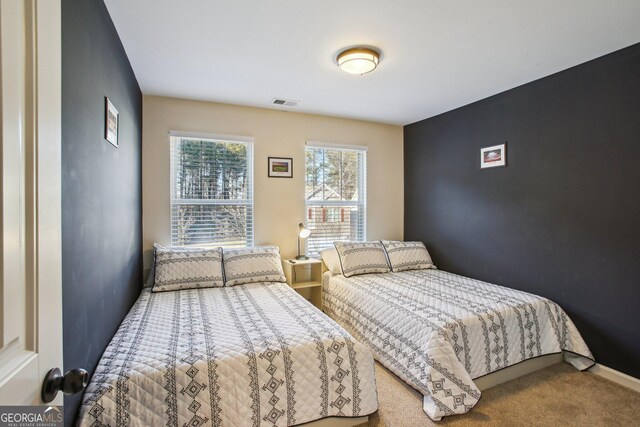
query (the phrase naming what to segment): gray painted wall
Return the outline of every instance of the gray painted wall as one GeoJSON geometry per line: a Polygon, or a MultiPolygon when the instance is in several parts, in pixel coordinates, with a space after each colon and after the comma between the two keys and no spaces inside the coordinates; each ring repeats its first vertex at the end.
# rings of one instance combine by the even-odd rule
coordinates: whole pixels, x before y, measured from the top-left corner
{"type": "MultiPolygon", "coordinates": [[[[141,254],[141,157],[142,95],[118,35],[102,0],[62,0],[62,247],[64,370],[80,367],[92,372],[119,325],[140,292],[142,271],[141,254]],[[104,140],[105,111],[105,96],[109,97],[119,112],[119,148],[104,140]]],[[[74,423],[81,395],[65,397],[65,421],[68,426],[74,423]]]]}
{"type": "Polygon", "coordinates": [[[455,110],[405,127],[405,240],[424,240],[438,268],[546,296],[559,303],[575,322],[599,363],[640,378],[640,126],[640,43],[601,58],[455,110]],[[508,167],[481,170],[479,166],[479,148],[506,142],[508,167]]]}

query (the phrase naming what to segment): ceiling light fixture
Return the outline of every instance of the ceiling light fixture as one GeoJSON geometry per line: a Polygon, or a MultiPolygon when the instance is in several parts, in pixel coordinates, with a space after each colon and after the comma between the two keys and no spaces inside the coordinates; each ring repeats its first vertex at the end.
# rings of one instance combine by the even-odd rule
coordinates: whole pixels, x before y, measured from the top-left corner
{"type": "Polygon", "coordinates": [[[357,47],[345,50],[338,54],[337,59],[338,66],[344,71],[353,74],[360,74],[360,75],[368,73],[374,70],[377,66],[379,62],[379,53],[373,49],[362,47],[357,47]]]}

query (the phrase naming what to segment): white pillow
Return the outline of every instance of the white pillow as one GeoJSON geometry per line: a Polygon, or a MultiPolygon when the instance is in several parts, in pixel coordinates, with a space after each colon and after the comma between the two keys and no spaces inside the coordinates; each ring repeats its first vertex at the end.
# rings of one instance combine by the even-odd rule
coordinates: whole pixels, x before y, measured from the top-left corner
{"type": "Polygon", "coordinates": [[[154,244],[154,247],[152,251],[152,255],[151,264],[146,280],[143,285],[143,288],[152,288],[154,284],[155,280],[155,252],[157,244],[154,244]]]}
{"type": "Polygon", "coordinates": [[[255,248],[223,250],[223,260],[225,275],[225,286],[231,286],[249,283],[264,282],[286,282],[279,253],[279,248],[274,246],[253,247],[255,248]]]}
{"type": "Polygon", "coordinates": [[[155,244],[155,270],[153,292],[170,291],[185,289],[220,287],[224,285],[222,270],[222,248],[199,248],[163,247],[155,244]]]}
{"type": "Polygon", "coordinates": [[[387,253],[392,272],[398,272],[410,270],[436,268],[433,264],[432,260],[425,246],[422,242],[384,241],[383,239],[382,243],[387,253]]]}
{"type": "Polygon", "coordinates": [[[338,275],[342,274],[339,257],[337,251],[335,247],[332,247],[321,250],[320,253],[321,257],[327,268],[333,275],[338,275]]]}
{"type": "Polygon", "coordinates": [[[346,277],[350,277],[355,275],[373,273],[385,273],[390,271],[385,251],[383,246],[380,241],[366,242],[339,242],[334,242],[341,264],[342,274],[346,277]]]}

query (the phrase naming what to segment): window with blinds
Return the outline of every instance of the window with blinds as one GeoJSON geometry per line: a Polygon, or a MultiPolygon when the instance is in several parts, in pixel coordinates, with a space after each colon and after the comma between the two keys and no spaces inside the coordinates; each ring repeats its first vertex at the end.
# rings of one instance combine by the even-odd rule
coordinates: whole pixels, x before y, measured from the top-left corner
{"type": "Polygon", "coordinates": [[[305,157],[306,171],[305,197],[306,203],[306,223],[312,234],[307,238],[307,255],[318,257],[320,250],[332,246],[334,241],[344,240],[361,241],[366,240],[366,148],[347,148],[307,144],[305,157]]]}
{"type": "Polygon", "coordinates": [[[177,246],[204,246],[211,245],[227,247],[244,247],[253,246],[253,211],[252,142],[228,139],[186,137],[171,135],[171,244],[177,246]]]}

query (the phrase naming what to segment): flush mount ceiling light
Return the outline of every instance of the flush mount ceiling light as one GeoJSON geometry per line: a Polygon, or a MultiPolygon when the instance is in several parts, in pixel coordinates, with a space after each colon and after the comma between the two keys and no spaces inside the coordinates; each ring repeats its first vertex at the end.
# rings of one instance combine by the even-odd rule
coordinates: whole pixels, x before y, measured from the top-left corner
{"type": "Polygon", "coordinates": [[[379,62],[379,53],[373,49],[362,47],[355,47],[357,48],[352,48],[342,51],[337,57],[338,66],[344,71],[353,74],[360,74],[360,75],[368,73],[374,70],[377,66],[379,62]]]}

